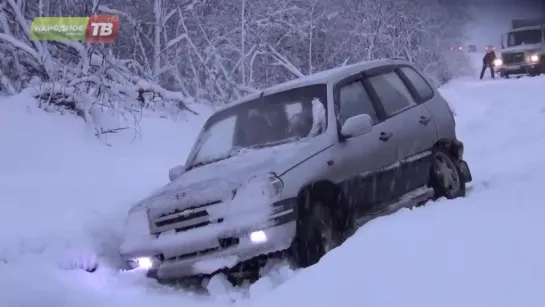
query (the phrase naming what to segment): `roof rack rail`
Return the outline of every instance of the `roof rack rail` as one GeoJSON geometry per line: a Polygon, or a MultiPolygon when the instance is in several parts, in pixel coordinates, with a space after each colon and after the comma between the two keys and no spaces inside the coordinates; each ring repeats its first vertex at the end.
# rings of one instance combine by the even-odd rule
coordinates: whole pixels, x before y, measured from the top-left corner
{"type": "Polygon", "coordinates": [[[409,60],[405,57],[389,57],[389,59],[400,60],[409,60]]]}

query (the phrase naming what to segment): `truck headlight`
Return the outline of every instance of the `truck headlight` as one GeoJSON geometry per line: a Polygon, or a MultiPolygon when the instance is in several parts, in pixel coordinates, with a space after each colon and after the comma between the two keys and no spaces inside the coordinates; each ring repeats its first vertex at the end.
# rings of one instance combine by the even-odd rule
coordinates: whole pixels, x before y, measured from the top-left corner
{"type": "Polygon", "coordinates": [[[494,65],[497,66],[495,67],[503,65],[503,63],[502,59],[495,59],[494,61],[494,65]]]}
{"type": "Polygon", "coordinates": [[[539,56],[535,54],[533,56],[532,54],[529,58],[530,62],[538,62],[539,60],[539,56]]]}

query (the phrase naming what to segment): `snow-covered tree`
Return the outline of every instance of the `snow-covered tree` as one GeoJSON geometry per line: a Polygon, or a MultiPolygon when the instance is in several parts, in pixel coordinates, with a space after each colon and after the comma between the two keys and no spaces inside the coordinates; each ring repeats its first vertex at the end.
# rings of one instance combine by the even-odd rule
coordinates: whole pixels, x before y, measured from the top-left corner
{"type": "Polygon", "coordinates": [[[463,39],[463,29],[469,17],[465,1],[423,0],[215,0],[152,0],[148,1],[80,0],[53,1],[49,0],[5,0],[0,3],[0,90],[13,94],[25,90],[39,99],[44,106],[56,105],[72,110],[87,120],[92,120],[93,109],[121,112],[139,112],[144,109],[163,110],[170,112],[189,111],[192,103],[223,104],[273,84],[342,65],[385,57],[401,56],[411,60],[438,84],[448,81],[466,64],[464,55],[450,51],[450,45],[463,39]],[[116,44],[110,45],[91,45],[81,42],[36,42],[29,39],[29,27],[33,18],[39,16],[89,16],[93,14],[115,14],[120,16],[121,28],[116,44]]]}

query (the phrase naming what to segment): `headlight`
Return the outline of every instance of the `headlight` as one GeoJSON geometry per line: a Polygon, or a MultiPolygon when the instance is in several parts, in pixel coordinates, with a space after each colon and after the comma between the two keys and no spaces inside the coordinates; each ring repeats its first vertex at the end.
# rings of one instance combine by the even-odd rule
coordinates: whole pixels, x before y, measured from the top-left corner
{"type": "Polygon", "coordinates": [[[269,196],[275,196],[279,194],[283,189],[284,185],[281,179],[277,177],[275,176],[277,175],[272,175],[269,179],[269,196]]]}
{"type": "Polygon", "coordinates": [[[261,190],[263,193],[262,195],[266,197],[272,198],[278,195],[283,189],[284,185],[281,179],[273,173],[270,173],[265,176],[257,176],[250,178],[245,187],[257,190],[261,190]]]}
{"type": "Polygon", "coordinates": [[[267,203],[272,198],[276,197],[283,189],[284,185],[281,179],[274,174],[270,173],[263,176],[260,175],[249,178],[248,181],[239,188],[233,193],[233,199],[249,199],[255,202],[260,201],[256,198],[262,198],[267,200],[267,203]]]}
{"type": "Polygon", "coordinates": [[[501,66],[503,63],[502,59],[495,59],[494,61],[494,65],[497,66],[501,66]]]}
{"type": "Polygon", "coordinates": [[[533,56],[532,54],[529,58],[530,62],[535,62],[539,61],[539,56],[535,54],[533,56]]]}

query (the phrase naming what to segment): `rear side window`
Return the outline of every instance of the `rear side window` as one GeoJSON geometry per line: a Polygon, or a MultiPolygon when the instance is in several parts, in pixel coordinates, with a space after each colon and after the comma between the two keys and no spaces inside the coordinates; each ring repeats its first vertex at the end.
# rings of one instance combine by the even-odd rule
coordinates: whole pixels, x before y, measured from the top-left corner
{"type": "Polygon", "coordinates": [[[338,113],[338,119],[341,125],[349,118],[357,115],[368,114],[373,120],[375,124],[378,121],[375,109],[374,108],[371,99],[363,85],[360,81],[357,81],[352,83],[342,86],[339,93],[339,105],[340,109],[338,113]]]}
{"type": "Polygon", "coordinates": [[[434,92],[432,88],[426,80],[414,69],[410,67],[402,67],[401,70],[403,74],[407,77],[414,87],[423,102],[428,100],[432,98],[434,94],[434,92]]]}
{"type": "Polygon", "coordinates": [[[387,116],[392,116],[416,104],[409,91],[399,76],[394,71],[389,73],[380,75],[369,78],[369,80],[382,104],[387,116]]]}

